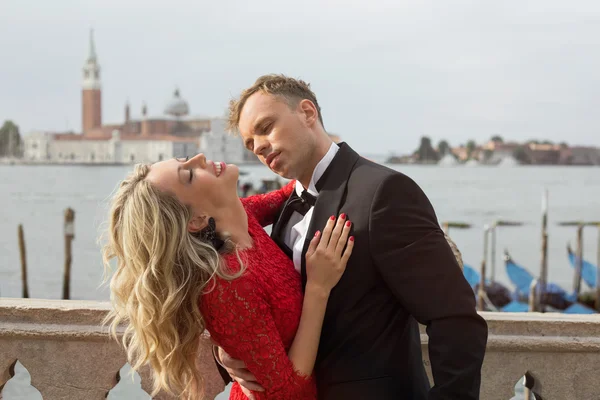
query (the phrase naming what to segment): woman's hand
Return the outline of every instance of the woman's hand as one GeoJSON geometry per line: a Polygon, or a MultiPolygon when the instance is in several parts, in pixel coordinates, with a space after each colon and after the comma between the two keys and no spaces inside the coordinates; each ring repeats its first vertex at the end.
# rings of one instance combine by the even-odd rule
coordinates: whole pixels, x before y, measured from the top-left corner
{"type": "Polygon", "coordinates": [[[346,221],[345,214],[343,214],[336,220],[334,215],[328,221],[322,233],[317,231],[310,244],[306,254],[307,287],[323,291],[324,294],[328,296],[332,288],[338,283],[346,268],[347,262],[352,252],[354,241],[353,237],[348,237],[351,225],[351,221],[346,221]]]}

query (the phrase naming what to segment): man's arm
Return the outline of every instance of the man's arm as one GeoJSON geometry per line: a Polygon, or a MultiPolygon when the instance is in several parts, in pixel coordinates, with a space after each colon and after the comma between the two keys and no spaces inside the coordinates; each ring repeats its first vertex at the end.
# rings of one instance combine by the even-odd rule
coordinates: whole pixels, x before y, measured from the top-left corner
{"type": "Polygon", "coordinates": [[[295,180],[291,180],[286,185],[279,189],[267,193],[254,195],[240,199],[248,213],[254,215],[261,225],[261,226],[265,227],[274,223],[276,218],[279,214],[285,203],[292,193],[295,187],[295,180]]]}
{"type": "Polygon", "coordinates": [[[434,383],[429,395],[429,400],[479,400],[481,369],[487,342],[487,323],[476,311],[474,296],[439,225],[433,208],[425,194],[413,180],[401,174],[394,174],[385,179],[380,185],[371,205],[369,225],[371,254],[386,283],[404,307],[422,324],[426,325],[429,338],[429,353],[434,383]]]}

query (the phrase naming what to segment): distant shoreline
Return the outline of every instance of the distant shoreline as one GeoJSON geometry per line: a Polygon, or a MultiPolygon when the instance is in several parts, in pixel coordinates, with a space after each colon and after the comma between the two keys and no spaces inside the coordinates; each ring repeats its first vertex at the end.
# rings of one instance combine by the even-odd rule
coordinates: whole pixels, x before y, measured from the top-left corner
{"type": "Polygon", "coordinates": [[[415,166],[435,167],[446,168],[459,168],[463,167],[468,168],[491,168],[496,167],[500,168],[541,167],[600,167],[600,165],[588,164],[526,164],[506,165],[506,166],[495,164],[487,164],[469,165],[465,165],[465,163],[461,163],[454,165],[440,165],[436,163],[409,163],[389,162],[385,162],[384,165],[392,165],[415,166]]]}
{"type": "MultiPolygon", "coordinates": [[[[0,166],[87,166],[92,167],[133,166],[137,164],[129,162],[125,163],[113,162],[96,162],[92,163],[82,162],[44,162],[36,161],[14,160],[10,160],[0,159],[0,166]]],[[[243,166],[262,165],[262,164],[257,162],[255,163],[248,162],[246,163],[234,163],[239,166],[243,166]]]]}
{"type": "MultiPolygon", "coordinates": [[[[433,162],[396,162],[382,161],[378,164],[386,165],[421,166],[447,168],[457,168],[464,167],[469,168],[488,167],[497,167],[502,168],[511,167],[600,167],[600,165],[588,164],[521,164],[504,166],[496,164],[487,164],[483,163],[476,165],[465,165],[465,163],[460,163],[453,165],[443,165],[433,162]]],[[[92,163],[86,162],[56,162],[30,161],[19,159],[0,159],[0,167],[5,166],[74,166],[97,167],[110,167],[133,166],[138,163],[125,162],[127,163],[111,162],[96,162],[92,163]]],[[[260,166],[264,164],[258,162],[234,163],[240,167],[250,166],[260,166]]]]}

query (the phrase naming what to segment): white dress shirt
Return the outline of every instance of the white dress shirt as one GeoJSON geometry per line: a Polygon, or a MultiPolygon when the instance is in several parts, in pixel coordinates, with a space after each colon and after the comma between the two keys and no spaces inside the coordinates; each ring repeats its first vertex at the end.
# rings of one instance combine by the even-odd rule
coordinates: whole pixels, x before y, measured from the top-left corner
{"type": "MultiPolygon", "coordinates": [[[[286,225],[283,237],[285,244],[292,250],[295,269],[300,273],[301,269],[301,258],[306,236],[311,220],[314,207],[311,207],[304,217],[300,213],[294,212],[286,225]]],[[[328,151],[325,155],[319,162],[315,168],[308,187],[307,191],[314,196],[318,198],[318,192],[315,185],[322,176],[330,164],[339,149],[338,144],[332,143],[328,151]]],[[[296,192],[299,196],[303,193],[304,188],[300,182],[296,180],[295,188],[296,192]]]]}

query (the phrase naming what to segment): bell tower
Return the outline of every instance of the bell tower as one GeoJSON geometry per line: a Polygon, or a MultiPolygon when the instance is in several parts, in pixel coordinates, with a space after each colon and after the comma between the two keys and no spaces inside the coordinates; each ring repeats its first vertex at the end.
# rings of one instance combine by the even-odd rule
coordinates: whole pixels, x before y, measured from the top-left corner
{"type": "Polygon", "coordinates": [[[84,65],[83,70],[82,95],[82,133],[85,134],[91,129],[102,127],[101,87],[100,70],[96,54],[93,34],[93,30],[90,31],[89,55],[84,65]]]}

